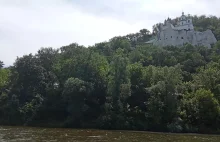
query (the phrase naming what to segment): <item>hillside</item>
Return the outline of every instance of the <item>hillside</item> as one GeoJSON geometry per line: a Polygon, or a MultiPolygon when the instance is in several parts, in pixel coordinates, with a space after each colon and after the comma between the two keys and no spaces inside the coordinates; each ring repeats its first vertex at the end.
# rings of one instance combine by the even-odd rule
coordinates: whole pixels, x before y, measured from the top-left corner
{"type": "MultiPolygon", "coordinates": [[[[17,59],[12,67],[7,68],[3,68],[3,62],[0,62],[0,125],[22,125],[56,127],[87,128],[139,130],[179,132],[193,132],[208,133],[219,132],[220,120],[220,42],[217,42],[212,48],[200,47],[194,47],[188,44],[183,47],[166,47],[162,48],[143,44],[154,36],[157,24],[153,28],[152,34],[146,29],[139,30],[140,32],[120,37],[114,37],[107,42],[99,43],[87,48],[76,43],[56,49],[50,48],[41,48],[36,55],[29,54],[17,59]],[[135,37],[138,37],[137,42],[130,40],[135,37]]],[[[193,16],[194,25],[197,30],[201,30],[211,29],[219,41],[220,39],[220,19],[216,17],[197,16],[193,16]]]]}

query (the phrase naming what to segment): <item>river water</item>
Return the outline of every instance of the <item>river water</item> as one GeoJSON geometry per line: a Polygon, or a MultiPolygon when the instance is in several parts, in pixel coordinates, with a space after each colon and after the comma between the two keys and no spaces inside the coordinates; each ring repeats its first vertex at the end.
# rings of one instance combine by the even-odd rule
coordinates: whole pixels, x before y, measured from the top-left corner
{"type": "Polygon", "coordinates": [[[124,131],[115,131],[93,130],[88,130],[72,129],[50,128],[44,128],[22,127],[18,127],[0,126],[0,142],[112,142],[116,141],[123,142],[150,142],[148,141],[157,142],[220,142],[220,136],[214,135],[207,135],[187,134],[179,134],[157,133],[144,132],[124,131]]]}

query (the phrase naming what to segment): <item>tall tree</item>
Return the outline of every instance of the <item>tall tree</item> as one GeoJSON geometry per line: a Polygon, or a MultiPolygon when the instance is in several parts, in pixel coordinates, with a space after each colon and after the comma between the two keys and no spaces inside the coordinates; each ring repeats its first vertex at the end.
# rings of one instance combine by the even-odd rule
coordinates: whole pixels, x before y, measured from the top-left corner
{"type": "MultiPolygon", "coordinates": [[[[109,82],[108,87],[108,92],[109,94],[112,98],[112,105],[114,109],[114,110],[121,109],[120,107],[120,103],[122,98],[122,96],[120,96],[121,89],[121,85],[130,83],[128,76],[129,74],[127,66],[128,64],[128,58],[123,55],[124,50],[119,48],[116,52],[113,58],[110,68],[109,82]]],[[[127,95],[129,95],[128,93],[127,95]]]]}
{"type": "Polygon", "coordinates": [[[1,90],[9,81],[10,70],[8,69],[0,69],[0,96],[1,94],[1,90]]]}
{"type": "Polygon", "coordinates": [[[4,64],[1,60],[0,63],[0,69],[3,68],[4,64]]]}
{"type": "Polygon", "coordinates": [[[218,120],[220,113],[220,107],[219,103],[214,97],[210,90],[200,89],[194,92],[190,93],[189,93],[185,95],[183,101],[182,100],[183,106],[183,114],[182,114],[186,124],[190,124],[199,129],[199,131],[205,131],[207,132],[206,128],[215,128],[215,129],[219,127],[219,120],[218,120]]]}
{"type": "Polygon", "coordinates": [[[89,83],[84,81],[77,78],[69,78],[65,83],[64,89],[62,95],[64,99],[67,104],[67,112],[69,112],[69,115],[67,119],[67,125],[71,125],[77,127],[81,125],[83,111],[83,107],[85,104],[85,100],[88,95],[92,90],[93,86],[89,83]]]}

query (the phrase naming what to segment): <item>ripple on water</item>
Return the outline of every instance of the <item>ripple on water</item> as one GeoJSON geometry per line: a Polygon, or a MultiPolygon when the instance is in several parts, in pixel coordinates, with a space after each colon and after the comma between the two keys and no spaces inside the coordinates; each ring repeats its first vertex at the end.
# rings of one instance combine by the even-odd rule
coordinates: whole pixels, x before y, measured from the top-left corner
{"type": "Polygon", "coordinates": [[[204,141],[213,142],[220,142],[220,136],[210,135],[196,135],[178,134],[156,133],[142,132],[120,131],[114,131],[92,130],[87,130],[65,129],[39,128],[25,127],[6,127],[2,126],[4,127],[0,127],[0,142],[54,142],[58,142],[62,141],[63,142],[69,141],[86,142],[94,142],[92,141],[98,142],[96,141],[107,142],[117,141],[124,142],[136,142],[155,141],[155,142],[159,141],[186,142],[206,142],[204,141]]]}

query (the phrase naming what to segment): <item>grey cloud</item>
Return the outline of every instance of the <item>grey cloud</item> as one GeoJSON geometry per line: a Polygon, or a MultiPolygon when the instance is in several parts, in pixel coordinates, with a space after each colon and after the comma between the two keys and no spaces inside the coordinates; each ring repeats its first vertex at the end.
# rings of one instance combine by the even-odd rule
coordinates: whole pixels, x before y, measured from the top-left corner
{"type": "Polygon", "coordinates": [[[132,21],[136,19],[135,17],[139,17],[136,15],[141,14],[140,9],[142,2],[139,0],[133,1],[135,0],[72,0],[71,2],[73,3],[70,3],[81,11],[87,13],[97,16],[107,16],[115,18],[122,20],[132,21]],[[133,20],[128,20],[131,19],[133,20]],[[135,15],[137,16],[134,16],[135,15]]]}
{"type": "Polygon", "coordinates": [[[135,1],[131,0],[124,1],[126,0],[92,0],[72,0],[72,4],[76,6],[82,10],[85,11],[95,13],[97,15],[101,15],[105,14],[110,15],[123,15],[130,11],[132,12],[134,11],[130,9],[133,8],[138,8],[141,4],[142,3],[138,2],[140,0],[135,1]]]}
{"type": "Polygon", "coordinates": [[[115,18],[121,20],[123,20],[132,24],[139,22],[146,22],[150,20],[155,22],[155,20],[167,18],[168,16],[175,17],[180,15],[183,10],[187,13],[194,14],[192,15],[198,14],[202,15],[203,14],[211,15],[215,14],[220,15],[218,11],[218,6],[220,3],[220,1],[216,0],[160,0],[146,0],[148,1],[142,0],[69,0],[70,3],[83,12],[95,15],[96,16],[107,16],[115,18]]]}

